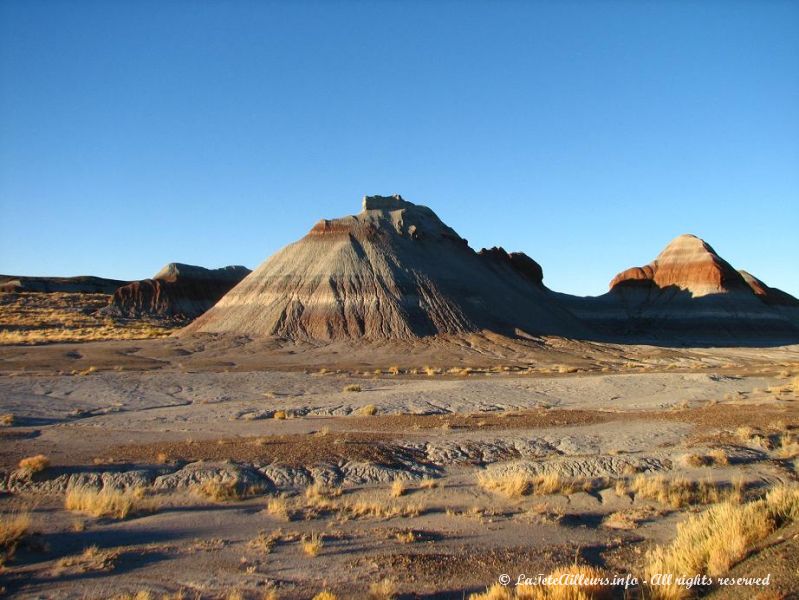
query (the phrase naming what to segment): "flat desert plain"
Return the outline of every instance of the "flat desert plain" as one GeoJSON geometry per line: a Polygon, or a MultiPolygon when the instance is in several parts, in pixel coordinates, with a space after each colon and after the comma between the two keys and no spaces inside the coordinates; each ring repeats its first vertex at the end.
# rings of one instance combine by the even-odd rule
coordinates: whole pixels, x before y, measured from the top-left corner
{"type": "Polygon", "coordinates": [[[795,496],[799,442],[799,347],[678,349],[547,340],[513,347],[477,336],[462,342],[421,346],[297,345],[203,336],[0,348],[0,389],[4,589],[18,598],[314,598],[435,598],[680,598],[686,587],[652,584],[658,570],[768,579],[769,586],[699,586],[690,593],[721,598],[788,598],[799,594],[799,503],[795,496]],[[567,571],[639,578],[638,586],[587,589],[584,597],[546,586],[513,590],[517,579],[567,571]],[[496,585],[504,574],[512,581],[508,588],[496,585]]]}

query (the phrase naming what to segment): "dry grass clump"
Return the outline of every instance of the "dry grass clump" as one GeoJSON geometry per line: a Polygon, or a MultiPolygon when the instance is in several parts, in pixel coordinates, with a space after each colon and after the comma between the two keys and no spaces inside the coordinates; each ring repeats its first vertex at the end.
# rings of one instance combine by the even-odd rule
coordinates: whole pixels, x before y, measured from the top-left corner
{"type": "MultiPolygon", "coordinates": [[[[653,549],[647,556],[646,572],[648,576],[657,573],[673,573],[675,578],[706,574],[713,576],[721,575],[746,556],[754,544],[762,540],[780,526],[799,519],[799,487],[780,486],[771,490],[764,498],[746,504],[722,503],[712,507],[703,513],[691,516],[677,527],[677,535],[669,545],[653,549]]],[[[663,600],[677,600],[689,597],[691,592],[675,584],[651,587],[652,597],[663,600]]]]}
{"type": "Polygon", "coordinates": [[[556,473],[549,473],[538,475],[531,475],[522,472],[506,473],[499,474],[486,471],[482,471],[477,474],[478,485],[484,489],[492,492],[499,493],[509,498],[516,498],[533,494],[537,495],[572,494],[578,491],[590,491],[601,486],[605,483],[592,480],[566,479],[556,473]]]}
{"type": "Polygon", "coordinates": [[[8,413],[0,415],[0,426],[13,426],[15,422],[15,417],[12,413],[8,413]]]}
{"type": "Polygon", "coordinates": [[[608,579],[608,575],[600,570],[593,567],[577,564],[553,570],[547,577],[543,585],[513,585],[505,587],[499,584],[494,584],[483,593],[469,595],[469,600],[600,600],[612,597],[612,588],[602,585],[602,578],[608,579]]]}
{"type": "Polygon", "coordinates": [[[368,404],[359,408],[357,412],[359,415],[366,416],[374,416],[377,412],[377,407],[373,404],[368,404]]]}
{"type": "Polygon", "coordinates": [[[288,416],[286,411],[284,410],[276,410],[273,414],[273,419],[281,420],[285,420],[288,416]]]}
{"type": "Polygon", "coordinates": [[[19,463],[18,468],[30,474],[35,473],[42,472],[50,466],[50,460],[46,455],[41,454],[25,458],[23,458],[19,463]]]}
{"type": "Polygon", "coordinates": [[[31,523],[31,518],[29,513],[25,512],[18,512],[14,513],[0,514],[0,565],[2,565],[3,559],[13,554],[18,544],[30,529],[31,523]]]}
{"type": "Polygon", "coordinates": [[[362,391],[362,387],[360,385],[356,384],[349,384],[343,388],[344,393],[345,392],[360,392],[362,391]]]}
{"type": "Polygon", "coordinates": [[[324,545],[323,537],[313,532],[311,535],[303,538],[300,543],[303,551],[308,557],[316,557],[320,552],[324,545]]]}
{"type": "Polygon", "coordinates": [[[736,486],[726,490],[721,486],[708,481],[691,481],[680,477],[669,479],[661,475],[652,476],[638,475],[630,483],[627,491],[632,492],[637,497],[653,500],[676,509],[695,504],[710,504],[728,500],[740,500],[742,490],[736,486]]]}
{"type": "Polygon", "coordinates": [[[281,538],[283,532],[279,529],[267,534],[264,530],[259,531],[258,536],[249,541],[247,545],[252,549],[268,555],[281,538]]]}
{"type": "Polygon", "coordinates": [[[689,453],[682,456],[681,459],[684,465],[695,468],[709,466],[725,466],[729,464],[729,459],[726,452],[720,448],[712,450],[706,454],[689,453]]]}
{"type": "Polygon", "coordinates": [[[65,508],[72,511],[81,512],[97,518],[106,516],[123,519],[133,512],[153,510],[155,506],[151,499],[145,499],[145,490],[141,487],[121,489],[106,487],[99,489],[89,486],[79,485],[68,489],[65,499],[65,508]]]}
{"type": "Polygon", "coordinates": [[[398,498],[402,496],[406,493],[406,486],[404,481],[398,480],[394,480],[391,486],[390,491],[390,496],[394,498],[398,498]]]}
{"type": "Polygon", "coordinates": [[[317,482],[305,488],[305,499],[312,505],[323,503],[332,499],[340,497],[343,493],[340,487],[329,486],[319,482],[317,482]]]}
{"type": "Polygon", "coordinates": [[[789,459],[799,456],[799,439],[795,436],[787,432],[779,437],[779,443],[775,449],[775,453],[778,458],[789,459]]]}
{"type": "Polygon", "coordinates": [[[194,494],[208,499],[214,502],[224,502],[241,500],[246,497],[254,495],[261,491],[260,488],[252,487],[246,489],[242,489],[240,480],[236,478],[225,480],[211,479],[193,486],[191,490],[194,494]]]}
{"type": "Polygon", "coordinates": [[[404,544],[408,544],[416,542],[419,538],[416,532],[412,530],[405,530],[403,531],[399,531],[394,534],[395,539],[399,542],[404,544]]]}
{"type": "Polygon", "coordinates": [[[388,369],[388,373],[395,376],[400,374],[401,370],[398,366],[390,366],[388,369]]]}
{"type": "Polygon", "coordinates": [[[431,477],[425,477],[419,481],[418,487],[421,489],[434,489],[439,487],[439,482],[431,477]]]}
{"type": "Polygon", "coordinates": [[[370,585],[367,597],[370,600],[394,600],[397,595],[397,584],[393,581],[387,578],[377,582],[375,582],[370,585]]]}
{"type": "Polygon", "coordinates": [[[337,596],[331,592],[325,590],[325,591],[320,592],[315,595],[312,600],[338,600],[337,596]]]}
{"type": "Polygon", "coordinates": [[[72,569],[81,573],[91,571],[108,571],[114,568],[118,553],[113,551],[99,549],[97,546],[92,546],[85,549],[83,554],[65,557],[59,560],[57,564],[57,571],[61,571],[67,569],[72,569]]]}
{"type": "Polygon", "coordinates": [[[293,513],[286,498],[281,496],[268,499],[265,511],[272,516],[287,521],[291,521],[293,518],[293,513]]]}

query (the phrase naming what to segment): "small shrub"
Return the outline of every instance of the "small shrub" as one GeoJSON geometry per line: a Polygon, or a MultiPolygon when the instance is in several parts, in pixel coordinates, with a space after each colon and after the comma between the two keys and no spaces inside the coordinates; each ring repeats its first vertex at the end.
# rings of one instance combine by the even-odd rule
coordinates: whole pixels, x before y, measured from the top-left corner
{"type": "Polygon", "coordinates": [[[10,413],[0,415],[0,426],[13,426],[15,422],[15,416],[10,413]]]}
{"type": "Polygon", "coordinates": [[[345,392],[360,392],[362,391],[362,387],[360,385],[356,384],[349,384],[343,388],[344,393],[345,392]]]}
{"type": "Polygon", "coordinates": [[[322,537],[315,533],[312,533],[311,535],[302,539],[301,544],[302,550],[307,556],[316,557],[320,552],[324,545],[322,537]]]}
{"type": "Polygon", "coordinates": [[[312,600],[338,600],[338,597],[334,594],[328,591],[322,591],[315,595],[312,600]]]}
{"type": "Polygon", "coordinates": [[[278,410],[273,413],[273,418],[279,420],[283,420],[287,419],[287,414],[285,410],[278,410]]]}
{"type": "Polygon", "coordinates": [[[19,462],[19,467],[20,469],[29,473],[36,473],[46,470],[50,465],[50,461],[48,457],[42,454],[41,454],[30,457],[24,458],[19,462]]]}

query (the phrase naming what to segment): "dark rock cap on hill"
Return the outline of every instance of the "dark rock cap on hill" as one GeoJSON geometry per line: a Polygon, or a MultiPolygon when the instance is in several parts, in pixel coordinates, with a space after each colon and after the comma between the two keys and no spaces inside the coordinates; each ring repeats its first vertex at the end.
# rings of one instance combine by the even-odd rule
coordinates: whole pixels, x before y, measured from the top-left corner
{"type": "Polygon", "coordinates": [[[115,291],[109,305],[103,312],[110,315],[131,318],[147,317],[186,320],[195,318],[211,308],[219,299],[251,272],[243,266],[230,266],[217,269],[212,269],[179,263],[169,263],[152,278],[134,282],[120,287],[115,291]]]}

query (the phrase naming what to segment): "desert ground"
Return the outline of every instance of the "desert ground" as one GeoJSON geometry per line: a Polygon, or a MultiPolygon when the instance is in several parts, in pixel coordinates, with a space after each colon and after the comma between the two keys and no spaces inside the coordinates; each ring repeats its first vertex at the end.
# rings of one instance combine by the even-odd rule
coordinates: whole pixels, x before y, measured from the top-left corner
{"type": "MultiPolygon", "coordinates": [[[[209,336],[0,347],[0,389],[3,538],[2,586],[13,598],[118,598],[311,598],[325,591],[342,598],[478,598],[505,573],[513,580],[509,588],[494,587],[487,598],[508,598],[520,573],[529,577],[569,569],[645,579],[659,566],[665,571],[684,550],[677,526],[708,515],[710,505],[768,513],[758,531],[744,534],[744,547],[725,547],[695,559],[696,572],[770,578],[769,586],[697,587],[690,593],[721,598],[789,598],[799,594],[799,503],[795,496],[799,442],[799,347],[749,348],[672,348],[575,342],[554,338],[526,342],[479,335],[413,346],[340,344],[319,346],[209,336]]],[[[594,597],[682,598],[685,588],[642,585],[594,590],[594,597]]],[[[739,540],[720,516],[715,523],[723,547],[739,540]]],[[[536,588],[541,595],[516,597],[561,598],[548,588],[536,588]]]]}

